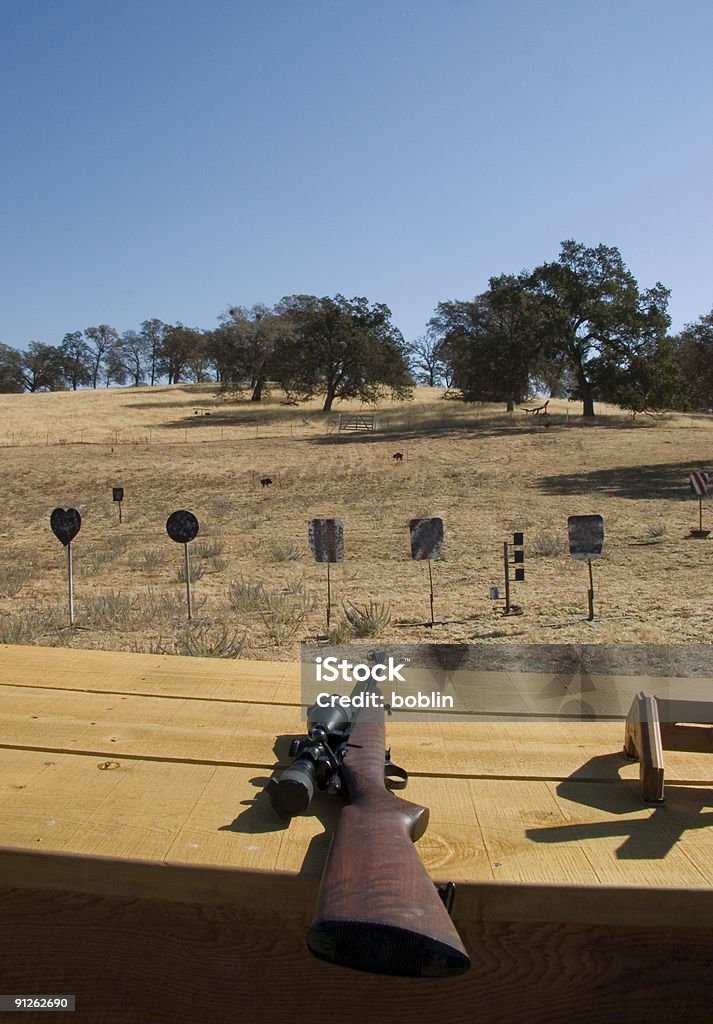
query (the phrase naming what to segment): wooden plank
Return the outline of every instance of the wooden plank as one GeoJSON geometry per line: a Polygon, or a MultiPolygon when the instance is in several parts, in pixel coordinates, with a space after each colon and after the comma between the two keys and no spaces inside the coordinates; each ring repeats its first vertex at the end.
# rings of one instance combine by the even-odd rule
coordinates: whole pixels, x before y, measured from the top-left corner
{"type": "Polygon", "coordinates": [[[35,991],[40,976],[47,990],[77,993],[77,1020],[101,1024],[191,1024],[234,1019],[237,1008],[248,1007],[251,1024],[290,1020],[319,993],[339,987],[340,1020],[346,1024],[370,1024],[394,1018],[421,1024],[442,1020],[457,1024],[471,1024],[475,1016],[505,1024],[523,1019],[523,1007],[530,1024],[607,1024],[611,1021],[654,1019],[661,1024],[709,1019],[712,974],[708,933],[680,928],[654,935],[642,927],[613,928],[480,921],[460,926],[476,968],[445,985],[437,980],[392,979],[339,970],[308,956],[303,939],[308,916],[283,910],[266,923],[264,914],[241,907],[75,896],[50,891],[33,893],[2,892],[0,908],[5,926],[0,941],[5,988],[15,991],[35,991]]]}
{"type": "MultiPolygon", "coordinates": [[[[265,702],[300,703],[300,664],[295,662],[262,662],[180,657],[3,645],[0,649],[0,662],[4,682],[18,685],[157,694],[168,696],[255,700],[265,702]]],[[[567,702],[573,699],[590,704],[593,710],[614,711],[624,718],[635,693],[644,683],[648,692],[656,692],[662,698],[707,699],[713,680],[660,677],[604,676],[563,676],[554,674],[501,672],[444,673],[442,682],[467,701],[469,695],[482,701],[482,709],[530,713],[545,709],[549,712],[566,711],[567,702]],[[607,699],[614,701],[611,707],[605,707],[607,699]]],[[[424,688],[430,690],[434,672],[424,673],[424,688]]]]}
{"type": "MultiPolygon", "coordinates": [[[[95,758],[60,755],[21,790],[2,801],[2,844],[29,849],[67,850],[84,854],[163,858],[173,838],[177,822],[183,822],[199,798],[214,769],[204,766],[159,764],[134,761],[115,762],[105,771],[95,758]]],[[[39,756],[26,751],[28,759],[39,756]]]]}
{"type": "MultiPolygon", "coordinates": [[[[123,655],[112,665],[107,652],[63,652],[58,659],[75,685],[57,688],[49,682],[53,651],[44,653],[44,687],[24,676],[21,686],[0,685],[0,844],[26,856],[45,849],[55,863],[44,883],[83,886],[111,886],[110,877],[124,879],[118,896],[136,896],[137,879],[126,866],[135,863],[175,869],[183,879],[173,898],[186,901],[211,892],[257,888],[256,877],[318,880],[340,803],[318,795],[309,814],[286,824],[276,818],[262,788],[277,762],[285,763],[288,737],[304,733],[298,705],[278,700],[298,692],[298,681],[286,671],[271,692],[271,705],[228,699],[203,700],[195,685],[205,669],[215,693],[234,685],[233,672],[246,666],[123,655]],[[75,688],[79,669],[86,675],[95,667],[106,689],[83,692],[75,688]],[[151,685],[151,691],[113,692],[118,676],[124,686],[151,685]],[[183,692],[179,697],[172,688],[174,664],[183,692]],[[229,869],[220,885],[214,881],[221,869],[229,869]],[[104,761],[117,762],[117,768],[99,768],[104,761]]],[[[643,806],[636,791],[637,766],[623,759],[624,722],[483,722],[387,722],[394,759],[412,773],[406,796],[431,808],[431,826],[416,848],[432,877],[461,882],[459,900],[475,900],[473,913],[520,913],[513,920],[552,920],[626,924],[643,891],[652,894],[648,920],[674,926],[682,905],[673,892],[696,891],[707,918],[713,871],[713,796],[703,785],[713,773],[709,756],[671,752],[666,806],[643,806]],[[542,883],[552,883],[558,895],[548,907],[542,883]],[[485,912],[480,894],[484,885],[490,894],[485,912]]],[[[143,867],[144,895],[152,895],[159,878],[143,867]]],[[[253,687],[262,685],[262,668],[250,672],[253,687]]],[[[278,881],[270,892],[281,900],[285,893],[278,881]]],[[[23,884],[41,884],[30,871],[23,884]]],[[[11,853],[0,856],[5,872],[11,853]]]]}
{"type": "MultiPolygon", "coordinates": [[[[6,796],[2,806],[1,842],[17,849],[50,851],[209,866],[299,873],[316,879],[321,873],[340,803],[319,794],[308,814],[287,824],[275,816],[262,788],[267,778],[247,769],[124,760],[116,770],[102,771],[92,758],[64,754],[29,786],[6,796]]],[[[653,879],[659,887],[709,885],[713,871],[713,815],[707,814],[705,826],[695,820],[701,803],[690,799],[690,790],[672,788],[672,810],[642,806],[633,784],[624,787],[571,781],[560,787],[543,781],[418,779],[412,780],[407,796],[431,808],[431,825],[417,848],[430,874],[448,881],[557,882],[562,885],[642,886],[653,879]],[[683,842],[692,823],[695,839],[683,842]]],[[[31,770],[36,770],[43,754],[23,752],[31,770]]]]}
{"type": "Polygon", "coordinates": [[[224,659],[199,659],[187,657],[134,654],[119,652],[0,645],[0,665],[3,683],[32,688],[36,687],[116,693],[143,693],[176,697],[214,698],[271,702],[287,687],[291,700],[299,702],[300,668],[296,663],[243,661],[224,659]]]}
{"type": "Polygon", "coordinates": [[[48,760],[46,756],[33,753],[28,756],[28,752],[23,750],[0,749],[0,807],[5,799],[10,799],[16,796],[16,792],[23,789],[34,779],[43,773],[52,762],[48,760]]]}
{"type": "MultiPolygon", "coordinates": [[[[316,797],[312,808],[315,812],[287,823],[275,814],[264,791],[269,775],[250,769],[218,767],[212,770],[212,774],[190,814],[175,830],[175,835],[165,855],[166,860],[188,864],[208,864],[266,871],[304,872],[310,844],[324,832],[326,820],[333,829],[339,807],[337,801],[328,801],[325,796],[316,797]]],[[[323,861],[319,861],[309,873],[318,878],[323,861]]]]}
{"type": "MultiPolygon", "coordinates": [[[[285,764],[289,737],[303,734],[305,726],[298,707],[275,704],[267,708],[254,704],[97,693],[81,693],[0,686],[0,746],[28,747],[50,752],[87,751],[98,756],[151,758],[219,764],[253,765],[271,769],[279,759],[285,764]]],[[[563,779],[568,777],[615,780],[636,777],[638,766],[622,757],[623,724],[615,722],[576,723],[434,722],[421,723],[389,722],[387,728],[394,759],[413,774],[563,779]]],[[[710,782],[713,775],[713,758],[672,752],[667,758],[670,781],[710,782]]]]}
{"type": "MultiPolygon", "coordinates": [[[[301,873],[255,871],[176,862],[146,861],[0,848],[0,869],[4,887],[37,891],[56,890],[133,899],[145,898],[200,904],[232,904],[248,911],[261,910],[267,914],[277,909],[310,915],[317,895],[318,877],[301,873]]],[[[594,925],[624,925],[633,922],[652,928],[675,927],[713,930],[713,892],[710,887],[613,886],[480,880],[458,884],[454,916],[460,923],[494,921],[565,922],[594,925]]],[[[432,872],[436,879],[447,879],[450,873],[432,872]]]]}
{"type": "Polygon", "coordinates": [[[268,715],[257,705],[185,700],[167,700],[161,697],[122,696],[93,693],[74,694],[71,700],[66,693],[42,690],[16,690],[6,687],[0,710],[3,744],[59,751],[90,751],[111,756],[131,756],[203,761],[270,765],[275,760],[271,750],[274,740],[264,729],[268,718],[278,731],[300,731],[299,709],[277,705],[268,715]]]}

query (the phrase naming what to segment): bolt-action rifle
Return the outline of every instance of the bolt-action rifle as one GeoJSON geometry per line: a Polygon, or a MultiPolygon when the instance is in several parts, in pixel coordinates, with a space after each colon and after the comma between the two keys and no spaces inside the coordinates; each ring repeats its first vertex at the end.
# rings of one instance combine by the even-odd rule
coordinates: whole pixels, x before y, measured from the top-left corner
{"type": "Polygon", "coordinates": [[[451,882],[440,893],[429,877],[413,845],[425,832],[429,819],[429,809],[405,800],[386,789],[406,786],[408,773],[391,762],[390,751],[385,749],[384,702],[373,677],[355,687],[350,700],[358,693],[366,694],[367,709],[310,706],[307,716],[307,737],[294,740],[289,753],[296,760],[278,777],[273,777],[267,787],[275,812],[288,819],[307,810],[316,789],[346,796],[347,803],[339,817],[323,873],[314,919],[307,935],[307,946],[317,958],[358,970],[399,976],[448,977],[469,970],[470,960],[448,913],[455,888],[451,882]]]}

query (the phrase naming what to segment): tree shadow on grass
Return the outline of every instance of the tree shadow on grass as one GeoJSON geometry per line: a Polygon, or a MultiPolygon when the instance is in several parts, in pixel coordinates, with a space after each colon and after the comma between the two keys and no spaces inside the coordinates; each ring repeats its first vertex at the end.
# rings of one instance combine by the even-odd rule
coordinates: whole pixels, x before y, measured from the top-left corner
{"type": "Polygon", "coordinates": [[[399,425],[381,426],[374,431],[341,431],[335,430],[310,438],[311,443],[321,446],[344,444],[356,445],[374,443],[384,443],[396,445],[418,440],[450,439],[461,442],[465,440],[482,440],[499,437],[531,435],[554,435],[567,428],[562,424],[553,424],[547,429],[537,422],[532,424],[521,422],[476,420],[441,424],[437,421],[422,421],[411,426],[399,425]]]}
{"type": "Polygon", "coordinates": [[[690,497],[689,478],[692,471],[706,465],[710,460],[702,452],[699,457],[682,462],[635,466],[624,466],[571,474],[559,474],[541,478],[539,482],[539,489],[549,495],[575,495],[593,491],[610,496],[636,500],[685,499],[690,497]]]}

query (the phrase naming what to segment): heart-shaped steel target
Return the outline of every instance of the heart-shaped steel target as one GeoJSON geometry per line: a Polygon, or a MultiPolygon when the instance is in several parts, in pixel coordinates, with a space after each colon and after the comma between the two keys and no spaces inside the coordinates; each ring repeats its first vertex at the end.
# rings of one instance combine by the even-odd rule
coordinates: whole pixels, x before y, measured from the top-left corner
{"type": "Polygon", "coordinates": [[[198,534],[199,526],[198,521],[194,514],[189,511],[183,510],[179,510],[172,513],[168,518],[166,524],[166,529],[170,538],[176,542],[181,543],[187,543],[194,539],[198,534]]]}
{"type": "Polygon", "coordinates": [[[70,543],[79,532],[81,525],[81,518],[80,514],[76,509],[72,508],[65,509],[58,507],[53,510],[50,517],[50,524],[52,531],[55,535],[65,547],[70,543]]]}

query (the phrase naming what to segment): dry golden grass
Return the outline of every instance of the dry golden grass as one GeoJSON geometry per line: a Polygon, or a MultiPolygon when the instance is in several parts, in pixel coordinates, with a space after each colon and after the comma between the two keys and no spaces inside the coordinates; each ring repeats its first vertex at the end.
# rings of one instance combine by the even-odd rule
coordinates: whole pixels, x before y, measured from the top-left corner
{"type": "MultiPolygon", "coordinates": [[[[215,385],[205,385],[29,395],[0,395],[3,519],[0,535],[0,642],[52,644],[124,650],[187,649],[185,584],[179,581],[183,550],[166,536],[165,519],[174,509],[188,508],[198,516],[201,532],[192,547],[204,573],[194,583],[196,649],[228,654],[276,659],[296,657],[300,642],[325,631],[326,571],[310,559],[306,523],[315,516],[339,516],[345,523],[346,561],[332,568],[334,628],[346,618],[343,608],[380,607],[381,639],[388,641],[656,642],[708,641],[712,602],[708,578],[713,543],[689,539],[699,508],[688,496],[688,474],[707,463],[713,434],[709,417],[673,416],[660,421],[635,422],[615,409],[603,408],[595,425],[583,425],[577,405],[551,401],[548,420],[494,407],[469,407],[443,399],[440,391],[419,388],[412,403],[380,406],[378,433],[340,436],[328,431],[337,414],[321,414],[318,402],[294,407],[274,399],[260,406],[215,398],[215,385]],[[566,516],[600,512],[606,521],[605,555],[594,567],[596,619],[587,623],[587,567],[568,558],[566,543],[566,516]],[[429,629],[428,567],[410,559],[408,521],[423,515],[442,515],[446,530],[445,558],[433,566],[437,627],[429,629]],[[513,585],[512,598],[524,614],[506,617],[488,595],[490,585],[502,585],[502,544],[515,529],[525,532],[526,581],[513,585]],[[68,629],[65,552],[48,527],[54,506],[75,506],[84,519],[74,546],[75,629],[68,629]],[[123,523],[111,498],[112,486],[124,486],[123,523]],[[268,489],[259,485],[266,475],[275,482],[268,489]]],[[[704,505],[704,525],[713,528],[713,516],[704,505]]]]}

